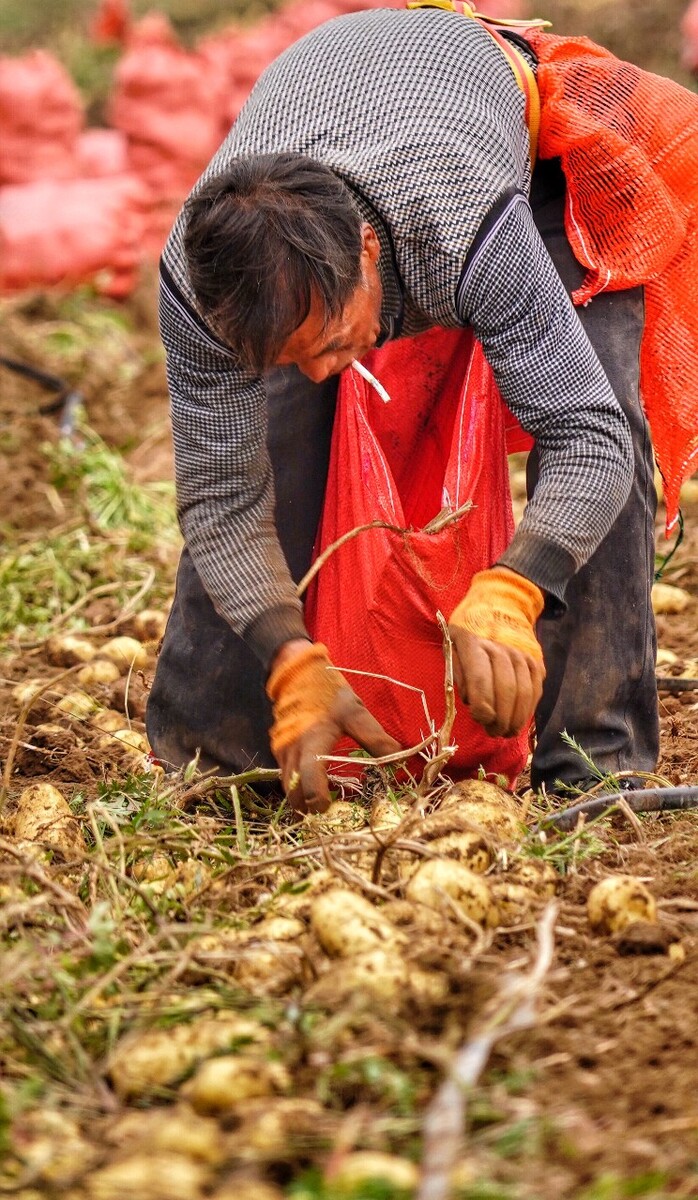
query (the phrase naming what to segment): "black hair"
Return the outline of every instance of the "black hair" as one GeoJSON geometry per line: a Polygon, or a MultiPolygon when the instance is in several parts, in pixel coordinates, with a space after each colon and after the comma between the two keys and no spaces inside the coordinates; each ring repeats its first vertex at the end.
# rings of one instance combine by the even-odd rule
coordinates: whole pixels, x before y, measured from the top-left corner
{"type": "Polygon", "coordinates": [[[207,180],[187,202],[184,245],[191,282],[201,313],[218,335],[236,352],[242,364],[260,374],[275,362],[284,343],[308,316],[313,298],[321,305],[326,323],[339,315],[359,283],[362,242],[361,216],[345,183],[326,166],[294,152],[239,157],[222,173],[207,180]]]}

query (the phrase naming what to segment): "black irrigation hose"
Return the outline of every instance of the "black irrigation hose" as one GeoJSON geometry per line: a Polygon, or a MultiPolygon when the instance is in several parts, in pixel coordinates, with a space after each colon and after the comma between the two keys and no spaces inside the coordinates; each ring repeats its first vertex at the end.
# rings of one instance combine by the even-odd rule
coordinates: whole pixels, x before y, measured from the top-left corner
{"type": "Polygon", "coordinates": [[[553,829],[559,831],[566,832],[573,831],[581,814],[592,820],[603,815],[616,806],[623,799],[634,813],[686,810],[698,807],[698,787],[692,786],[670,788],[653,788],[605,794],[575,805],[545,817],[537,826],[537,830],[553,829]]]}
{"type": "Polygon", "coordinates": [[[673,693],[680,693],[688,691],[698,691],[698,679],[674,677],[661,677],[657,676],[656,681],[658,690],[673,693]]]}
{"type": "Polygon", "coordinates": [[[57,393],[56,398],[44,405],[39,406],[36,411],[43,416],[56,412],[60,414],[59,421],[60,434],[67,437],[71,436],[74,430],[77,411],[83,403],[83,396],[76,391],[63,379],[22,361],[0,356],[0,365],[16,373],[37,383],[46,390],[57,393]]]}

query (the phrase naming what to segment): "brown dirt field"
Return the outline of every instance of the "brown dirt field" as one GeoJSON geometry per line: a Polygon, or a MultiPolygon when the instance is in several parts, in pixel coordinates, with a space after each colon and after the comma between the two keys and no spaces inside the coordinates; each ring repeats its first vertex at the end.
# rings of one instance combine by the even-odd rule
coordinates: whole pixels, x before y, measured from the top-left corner
{"type": "MultiPolygon", "coordinates": [[[[460,1193],[470,1199],[611,1200],[625,1196],[698,1196],[698,1063],[695,1013],[698,968],[698,814],[651,816],[630,824],[620,812],[598,826],[595,841],[580,840],[577,853],[560,850],[559,910],[554,964],[543,986],[535,1028],[508,1037],[497,1046],[470,1103],[464,1162],[470,1181],[460,1193]],[[595,881],[616,871],[641,876],[659,901],[663,940],[656,953],[621,953],[617,941],[590,932],[585,912],[586,897],[595,881]],[[665,952],[671,941],[681,941],[683,958],[665,952]]],[[[483,1004],[532,953],[535,916],[529,913],[518,926],[497,929],[471,958],[463,949],[463,936],[447,920],[438,937],[414,933],[410,962],[445,972],[450,985],[447,1000],[398,1013],[343,1009],[311,1032],[289,1022],[287,1004],[303,1003],[303,984],[296,981],[272,1003],[284,1014],[284,1052],[293,1062],[293,1094],[318,1099],[321,1080],[334,1079],[329,1100],[321,1094],[326,1129],[300,1153],[250,1156],[258,1178],[286,1188],[301,1170],[358,1146],[414,1153],[414,1136],[449,1053],[473,1031],[483,1004]],[[363,1055],[377,1056],[413,1082],[412,1123],[395,1119],[395,1095],[352,1076],[352,1063],[363,1055]]],[[[6,351],[67,375],[84,393],[89,423],[121,450],[139,479],[165,477],[171,473],[164,374],[147,314],[152,296],[147,287],[132,305],[124,344],[101,343],[99,355],[78,341],[72,358],[51,353],[51,334],[66,324],[64,303],[45,297],[27,298],[8,307],[6,351]]],[[[81,795],[86,803],[134,768],[122,744],[108,739],[90,716],[77,719],[55,707],[70,683],[49,659],[45,640],[18,642],[10,635],[0,664],[0,769],[12,754],[6,825],[23,787],[40,780],[54,782],[69,799],[81,795]],[[22,719],[12,689],[28,678],[55,681],[22,719]]],[[[56,534],[71,517],[71,497],[52,484],[42,443],[56,440],[56,418],[36,412],[46,397],[35,385],[3,371],[0,410],[0,452],[5,482],[2,521],[8,544],[56,534]]],[[[678,656],[668,671],[678,675],[698,654],[698,501],[685,505],[686,534],[666,577],[692,594],[684,613],[659,618],[660,645],[678,656]]],[[[661,695],[662,753],[658,771],[670,784],[698,784],[698,691],[661,695]]],[[[109,1137],[129,1105],[118,1101],[103,1081],[104,1061],[98,1054],[93,1077],[70,1097],[63,1084],[50,1103],[71,1112],[89,1141],[99,1129],[98,1159],[112,1161],[109,1137]]],[[[205,917],[188,910],[178,919],[209,920],[213,914],[261,913],[281,875],[250,876],[237,864],[204,907],[205,917]]],[[[147,667],[131,678],[92,689],[100,706],[128,715],[132,730],[143,731],[144,702],[155,659],[152,644],[147,667]]],[[[116,620],[119,626],[93,640],[133,631],[132,617],[119,621],[121,600],[97,594],[80,613],[90,631],[116,620]]],[[[202,844],[232,825],[216,801],[203,798],[190,816],[202,844]]],[[[251,1162],[233,1139],[245,1110],[220,1126],[230,1141],[226,1169],[231,1179],[251,1162]]],[[[170,589],[177,549],[171,548],[154,557],[161,591],[170,589]]],[[[27,1103],[15,1121],[15,1149],[32,1140],[32,1105],[27,1103]]],[[[18,1195],[92,1196],[76,1186],[52,1183],[18,1195]]],[[[0,1048],[10,1082],[22,1075],[4,1033],[0,1048]]],[[[348,859],[337,852],[338,883],[345,884],[348,859]]],[[[507,871],[506,854],[498,860],[494,877],[507,871]]],[[[29,1003],[20,986],[13,1002],[29,1003]]],[[[329,1191],[287,1194],[331,1197],[329,1191]]],[[[110,306],[100,302],[97,315],[110,314],[110,306]]],[[[179,996],[196,996],[189,983],[179,996]]]]}

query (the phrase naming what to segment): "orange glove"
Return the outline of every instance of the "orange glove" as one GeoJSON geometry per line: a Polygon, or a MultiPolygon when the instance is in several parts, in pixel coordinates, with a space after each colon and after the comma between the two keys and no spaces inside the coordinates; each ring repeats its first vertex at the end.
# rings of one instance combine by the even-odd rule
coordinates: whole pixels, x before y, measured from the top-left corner
{"type": "Polygon", "coordinates": [[[294,808],[302,812],[322,812],[328,807],[330,800],[325,764],[317,761],[317,755],[329,754],[342,735],[348,735],[376,758],[400,750],[399,745],[367,710],[339,671],[332,669],[326,647],[320,644],[310,644],[273,670],[267,682],[267,693],[273,705],[274,723],[270,732],[271,749],[280,765],[284,787],[294,808]]]}
{"type": "Polygon", "coordinates": [[[471,714],[491,736],[512,736],[528,725],[541,695],[545,671],[541,647],[535,636],[534,626],[543,609],[544,599],[541,590],[527,579],[504,567],[495,567],[476,574],[465,597],[450,616],[449,629],[454,648],[454,679],[461,698],[470,706],[471,714]]]}

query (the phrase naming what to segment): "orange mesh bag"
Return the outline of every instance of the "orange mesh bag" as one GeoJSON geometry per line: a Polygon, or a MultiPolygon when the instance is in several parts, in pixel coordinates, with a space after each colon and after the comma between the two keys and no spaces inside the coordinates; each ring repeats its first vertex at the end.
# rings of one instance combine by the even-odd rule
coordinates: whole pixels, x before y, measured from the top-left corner
{"type": "MultiPolygon", "coordinates": [[[[313,637],[327,645],[331,658],[385,729],[407,748],[429,733],[425,708],[438,729],[444,718],[444,659],[437,610],[447,616],[466,593],[474,574],[495,562],[512,537],[513,527],[505,445],[507,414],[481,349],[468,331],[432,330],[415,338],[397,340],[366,356],[364,360],[392,397],[386,405],[373,388],[352,369],[342,372],[324,508],[318,540],[319,552],[353,529],[381,520],[387,527],[363,531],[336,549],[322,565],[306,604],[306,618],[313,637]],[[454,514],[471,501],[472,507],[444,525],[437,519],[443,510],[454,514]]],[[[486,772],[506,775],[512,783],[523,767],[527,752],[527,733],[508,739],[489,737],[458,700],[452,740],[458,745],[448,773],[475,774],[482,765],[486,772]]]]}
{"type": "Polygon", "coordinates": [[[576,304],[587,304],[597,293],[645,285],[646,324],[641,349],[641,391],[664,484],[668,533],[677,520],[681,483],[698,468],[698,119],[698,96],[672,82],[622,61],[585,38],[565,38],[533,30],[526,35],[539,59],[537,78],[541,101],[540,158],[560,157],[567,182],[566,230],[577,260],[588,270],[583,284],[573,297],[576,304]]]}

